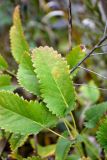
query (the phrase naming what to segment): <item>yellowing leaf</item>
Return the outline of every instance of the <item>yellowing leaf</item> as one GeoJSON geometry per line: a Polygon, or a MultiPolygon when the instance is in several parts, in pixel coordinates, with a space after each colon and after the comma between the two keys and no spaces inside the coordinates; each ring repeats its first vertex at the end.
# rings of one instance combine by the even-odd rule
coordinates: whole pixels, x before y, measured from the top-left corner
{"type": "Polygon", "coordinates": [[[10,33],[11,49],[13,55],[15,59],[19,64],[20,62],[22,57],[25,51],[29,52],[29,47],[25,39],[23,31],[20,17],[19,9],[18,5],[15,9],[13,16],[13,21],[14,23],[12,27],[11,28],[10,33]]]}

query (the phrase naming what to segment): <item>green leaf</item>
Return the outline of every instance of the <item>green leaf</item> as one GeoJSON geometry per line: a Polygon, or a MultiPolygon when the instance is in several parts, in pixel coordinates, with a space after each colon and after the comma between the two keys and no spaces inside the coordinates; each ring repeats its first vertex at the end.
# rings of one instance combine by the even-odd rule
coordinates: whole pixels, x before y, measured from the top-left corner
{"type": "Polygon", "coordinates": [[[107,154],[107,118],[106,118],[99,128],[99,130],[97,132],[97,139],[100,144],[103,149],[104,147],[104,149],[107,154]]]}
{"type": "Polygon", "coordinates": [[[55,149],[56,145],[52,144],[54,145],[50,145],[43,147],[39,145],[37,146],[38,154],[43,158],[54,155],[55,151],[55,149]]]}
{"type": "MultiPolygon", "coordinates": [[[[55,158],[55,160],[66,160],[67,156],[68,153],[72,144],[73,143],[68,140],[61,137],[58,139],[58,141],[56,145],[55,158]]],[[[67,136],[67,133],[66,132],[62,135],[67,136]]]]}
{"type": "Polygon", "coordinates": [[[72,156],[68,156],[66,160],[80,160],[80,156],[78,155],[76,154],[78,153],[74,154],[70,155],[72,156]]]}
{"type": "Polygon", "coordinates": [[[11,49],[13,56],[18,63],[20,63],[22,57],[25,51],[29,52],[29,47],[25,39],[23,31],[20,17],[19,9],[18,5],[15,9],[13,16],[13,23],[14,23],[12,27],[11,28],[10,33],[11,49]]]}
{"type": "MultiPolygon", "coordinates": [[[[54,155],[56,146],[57,145],[53,144],[45,146],[40,146],[42,145],[37,144],[37,148],[38,154],[41,158],[43,158],[54,155]]],[[[32,138],[31,140],[30,138],[30,143],[33,149],[35,150],[36,149],[35,144],[34,138],[32,138]]]]}
{"type": "Polygon", "coordinates": [[[1,75],[0,76],[0,90],[8,90],[13,91],[16,87],[12,85],[11,84],[11,77],[9,75],[3,74],[1,75]]]}
{"type": "Polygon", "coordinates": [[[33,156],[33,157],[24,158],[23,160],[44,160],[38,157],[33,156]]]}
{"type": "Polygon", "coordinates": [[[86,54],[83,50],[81,45],[79,45],[75,47],[68,53],[70,54],[67,54],[66,58],[68,63],[70,66],[70,68],[72,68],[80,62],[80,60],[82,60],[86,54]]]}
{"type": "Polygon", "coordinates": [[[88,156],[93,160],[99,159],[99,147],[97,147],[95,143],[94,144],[94,140],[93,142],[91,141],[90,140],[88,136],[89,135],[83,134],[81,135],[80,135],[83,140],[84,143],[86,147],[86,151],[88,156]]]}
{"type": "Polygon", "coordinates": [[[81,92],[81,96],[83,99],[83,101],[85,97],[86,101],[90,101],[90,103],[94,103],[97,102],[100,96],[100,93],[98,88],[94,82],[95,81],[91,81],[87,84],[89,85],[84,85],[79,88],[80,92],[81,92]]]}
{"type": "MultiPolygon", "coordinates": [[[[86,54],[84,50],[86,48],[84,46],[83,46],[79,45],[75,47],[67,54],[66,59],[68,64],[69,64],[71,70],[74,66],[75,66],[84,58],[86,54]],[[84,47],[84,49],[82,49],[83,47],[84,47]]],[[[72,74],[73,75],[75,75],[77,71],[72,74]]]]}
{"type": "Polygon", "coordinates": [[[86,111],[85,114],[85,120],[86,118],[85,126],[88,128],[92,128],[96,127],[96,125],[99,121],[100,119],[107,110],[107,102],[104,102],[93,106],[86,111]]]}
{"type": "Polygon", "coordinates": [[[13,152],[17,151],[18,148],[22,146],[23,146],[26,141],[28,137],[28,135],[12,134],[11,138],[9,139],[10,147],[12,151],[13,152]]]}
{"type": "Polygon", "coordinates": [[[40,86],[43,99],[50,111],[51,111],[58,116],[62,117],[66,115],[72,110],[74,109],[75,105],[75,97],[74,90],[72,82],[70,78],[70,73],[68,65],[67,67],[67,62],[55,51],[51,48],[47,47],[41,47],[33,50],[33,54],[32,59],[34,64],[35,70],[40,81],[40,86]]]}
{"type": "Polygon", "coordinates": [[[40,131],[49,127],[56,123],[56,117],[50,113],[44,105],[40,104],[37,102],[35,101],[34,103],[33,101],[29,102],[21,98],[17,95],[9,92],[1,91],[0,94],[0,127],[5,130],[17,134],[25,135],[26,134],[36,134],[40,132],[40,131]]]}
{"type": "Polygon", "coordinates": [[[8,64],[7,63],[3,57],[4,56],[0,55],[0,70],[3,70],[8,68],[8,64]]]}
{"type": "Polygon", "coordinates": [[[33,69],[31,58],[30,56],[27,52],[25,53],[24,53],[21,63],[20,63],[17,75],[18,80],[20,85],[30,92],[36,95],[40,95],[40,93],[38,81],[36,74],[34,71],[34,67],[33,69]]]}

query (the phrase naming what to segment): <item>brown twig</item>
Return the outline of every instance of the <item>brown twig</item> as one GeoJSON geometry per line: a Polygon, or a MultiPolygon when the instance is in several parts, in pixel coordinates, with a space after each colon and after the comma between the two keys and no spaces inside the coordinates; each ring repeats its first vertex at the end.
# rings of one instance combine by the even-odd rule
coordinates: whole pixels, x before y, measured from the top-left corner
{"type": "Polygon", "coordinates": [[[85,58],[82,59],[70,72],[71,73],[73,73],[85,60],[90,57],[90,56],[94,51],[100,47],[103,42],[107,39],[107,35],[103,37],[98,43],[99,44],[96,44],[93,48],[85,57],[85,58]]]}
{"type": "Polygon", "coordinates": [[[72,48],[72,9],[71,0],[69,0],[69,7],[68,20],[68,30],[69,44],[69,52],[72,48]]]}

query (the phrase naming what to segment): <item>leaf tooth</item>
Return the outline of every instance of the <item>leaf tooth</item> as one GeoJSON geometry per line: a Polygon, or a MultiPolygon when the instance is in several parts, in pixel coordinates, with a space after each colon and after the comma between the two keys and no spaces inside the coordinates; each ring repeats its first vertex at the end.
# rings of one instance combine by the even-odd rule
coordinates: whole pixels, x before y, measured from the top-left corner
{"type": "Polygon", "coordinates": [[[1,75],[0,73],[0,76],[4,76],[10,78],[11,78],[11,76],[7,74],[2,73],[1,75]]]}
{"type": "MultiPolygon", "coordinates": [[[[1,126],[0,128],[3,130],[5,130],[5,132],[13,133],[11,129],[7,128],[1,126]]],[[[15,134],[25,135],[25,133],[23,132],[20,133],[19,131],[15,131],[15,134]]]]}
{"type": "Polygon", "coordinates": [[[28,104],[29,103],[26,99],[25,100],[23,96],[19,96],[18,93],[14,93],[10,91],[8,91],[2,90],[4,91],[0,91],[0,93],[7,94],[7,93],[11,95],[13,95],[18,98],[19,98],[23,101],[26,101],[24,102],[28,104]]]}

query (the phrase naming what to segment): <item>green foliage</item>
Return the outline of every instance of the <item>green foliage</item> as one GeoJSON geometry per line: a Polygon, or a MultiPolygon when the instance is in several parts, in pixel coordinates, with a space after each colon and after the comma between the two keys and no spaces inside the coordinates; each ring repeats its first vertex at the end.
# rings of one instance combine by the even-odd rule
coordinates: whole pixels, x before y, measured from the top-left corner
{"type": "MultiPolygon", "coordinates": [[[[72,140],[71,142],[68,140],[61,137],[58,139],[58,141],[56,147],[55,156],[55,160],[63,160],[61,159],[66,160],[67,156],[68,153],[72,144],[72,140]]],[[[66,132],[62,135],[67,136],[67,133],[66,132]]]]}
{"type": "Polygon", "coordinates": [[[70,66],[70,68],[72,68],[80,62],[80,59],[81,61],[84,57],[86,53],[84,52],[81,45],[74,47],[68,54],[66,57],[67,61],[70,66]]]}
{"type": "Polygon", "coordinates": [[[11,49],[13,55],[15,59],[19,64],[20,62],[22,57],[25,51],[27,51],[29,54],[29,48],[24,36],[21,22],[19,10],[19,6],[18,5],[15,9],[13,16],[13,26],[11,28],[10,33],[11,49]]]}
{"type": "MultiPolygon", "coordinates": [[[[70,52],[65,58],[63,57],[51,48],[47,46],[34,49],[30,55],[30,50],[25,38],[24,35],[19,12],[19,8],[18,5],[15,9],[13,16],[13,25],[11,28],[10,32],[11,50],[14,58],[19,64],[17,75],[18,82],[21,87],[33,94],[34,101],[29,101],[25,100],[21,97],[11,92],[2,90],[8,90],[12,91],[16,88],[12,84],[13,80],[11,83],[11,76],[1,73],[8,73],[12,75],[10,71],[6,70],[8,67],[8,65],[4,58],[0,55],[0,112],[0,128],[3,132],[4,136],[0,135],[0,144],[4,137],[6,142],[9,142],[12,153],[10,155],[13,159],[26,160],[40,160],[43,158],[54,156],[56,160],[67,160],[82,159],[90,159],[84,157],[82,149],[84,149],[87,153],[87,157],[94,159],[100,159],[99,152],[100,146],[96,147],[96,143],[91,142],[89,134],[95,135],[96,125],[98,124],[100,125],[99,129],[97,133],[97,138],[102,148],[104,148],[107,153],[107,118],[104,120],[106,116],[107,106],[107,102],[105,102],[95,105],[88,109],[85,113],[85,124],[86,128],[80,133],[77,129],[76,123],[75,118],[80,120],[80,124],[82,129],[82,123],[81,108],[81,103],[78,108],[79,112],[78,111],[73,114],[69,115],[68,114],[75,109],[75,91],[74,86],[72,81],[72,77],[76,74],[77,70],[70,76],[70,70],[74,67],[84,58],[86,53],[83,46],[79,45],[74,48],[70,52]],[[57,144],[43,146],[37,141],[36,145],[33,137],[33,144],[30,138],[41,131],[46,129],[59,136],[57,144]],[[31,145],[34,152],[31,153],[36,153],[35,156],[26,158],[23,159],[22,155],[19,155],[18,148],[23,146],[27,139],[29,134],[29,141],[31,145]],[[55,126],[60,120],[66,122],[65,126],[68,132],[65,132],[62,136],[58,133],[48,128],[55,126]],[[83,142],[85,148],[82,148],[81,142],[83,142]],[[87,128],[95,128],[92,130],[88,130],[87,128]],[[12,132],[12,136],[8,141],[8,139],[12,132]],[[69,150],[73,153],[68,155],[69,150]],[[9,135],[5,136],[4,132],[9,135]],[[70,150],[71,146],[74,150],[70,150]],[[41,157],[36,157],[37,154],[41,157]],[[81,117],[77,118],[79,114],[81,117]],[[104,122],[102,124],[97,122],[104,122]]],[[[79,102],[83,102],[82,104],[87,104],[87,106],[94,104],[98,101],[100,97],[100,93],[97,87],[93,81],[90,81],[86,87],[85,85],[79,88],[80,94],[81,96],[79,102]]],[[[51,38],[54,36],[52,30],[46,27],[46,29],[51,38]]],[[[45,5],[45,0],[41,6],[41,7],[45,5]]],[[[42,31],[43,29],[42,23],[40,27],[42,31]]],[[[2,154],[3,147],[0,154],[2,154]]]]}
{"type": "Polygon", "coordinates": [[[96,127],[96,125],[99,121],[100,119],[104,114],[107,110],[107,102],[104,102],[93,106],[86,111],[85,114],[85,120],[86,118],[85,126],[88,128],[92,128],[96,127]]]}
{"type": "MultiPolygon", "coordinates": [[[[96,157],[98,160],[99,156],[99,149],[96,145],[95,143],[91,143],[91,142],[87,134],[83,134],[81,135],[80,135],[82,139],[82,140],[84,143],[86,147],[86,151],[89,156],[92,160],[96,160],[96,157]]],[[[94,140],[93,139],[93,141],[94,141],[94,140]]]]}
{"type": "Polygon", "coordinates": [[[30,92],[36,95],[40,95],[38,80],[33,68],[31,59],[30,55],[26,52],[25,52],[22,58],[22,60],[19,66],[18,72],[17,75],[18,80],[20,85],[30,92]]]}
{"type": "Polygon", "coordinates": [[[15,86],[11,85],[11,77],[10,76],[5,74],[1,74],[0,77],[0,90],[11,90],[11,91],[15,89],[15,86]]]}
{"type": "MultiPolygon", "coordinates": [[[[79,45],[75,47],[67,54],[66,59],[68,64],[69,64],[71,70],[74,66],[75,66],[84,58],[86,54],[84,50],[85,49],[82,49],[84,46],[79,45]]],[[[77,71],[72,74],[75,75],[77,71]]]]}
{"type": "Polygon", "coordinates": [[[33,52],[32,60],[35,68],[35,71],[40,81],[40,87],[43,99],[50,111],[51,111],[58,116],[62,117],[66,115],[72,110],[74,109],[75,103],[75,97],[73,85],[70,78],[70,72],[66,62],[58,53],[51,48],[47,47],[39,47],[41,48],[34,49],[33,52]]]}
{"type": "Polygon", "coordinates": [[[13,151],[11,152],[16,152],[18,148],[22,146],[22,144],[23,146],[28,137],[28,135],[27,135],[13,134],[12,135],[9,141],[11,150],[13,151]]]}
{"type": "Polygon", "coordinates": [[[0,55],[0,70],[3,70],[8,68],[8,64],[7,63],[3,57],[4,56],[0,55]]]}
{"type": "Polygon", "coordinates": [[[87,84],[89,85],[84,85],[79,88],[79,89],[81,93],[81,97],[83,100],[83,102],[85,98],[87,102],[88,101],[90,101],[88,102],[93,103],[97,102],[100,96],[100,93],[95,83],[93,82],[95,81],[91,81],[87,84]]]}
{"type": "Polygon", "coordinates": [[[56,123],[56,117],[51,114],[45,107],[45,106],[35,101],[36,102],[30,101],[32,102],[27,102],[27,101],[12,93],[2,91],[1,93],[0,91],[0,127],[5,130],[11,132],[18,134],[18,133],[23,135],[28,134],[32,134],[32,133],[36,134],[47,127],[48,127],[56,123]]]}
{"type": "Polygon", "coordinates": [[[37,147],[38,155],[40,155],[41,158],[44,158],[49,156],[54,155],[56,146],[56,144],[46,145],[47,146],[42,146],[39,144],[38,143],[36,147],[34,139],[33,137],[30,141],[30,143],[33,149],[35,150],[37,147]]]}
{"type": "Polygon", "coordinates": [[[38,154],[43,158],[53,155],[54,155],[55,151],[55,149],[56,145],[52,144],[54,145],[50,145],[43,147],[39,145],[37,146],[38,154]]]}
{"type": "Polygon", "coordinates": [[[43,160],[41,158],[33,156],[33,157],[24,158],[23,160],[43,160]]]}
{"type": "Polygon", "coordinates": [[[107,154],[107,117],[103,122],[99,128],[99,130],[97,132],[97,139],[100,144],[103,149],[104,147],[104,149],[107,154]]]}
{"type": "Polygon", "coordinates": [[[67,157],[67,160],[79,160],[80,158],[80,156],[76,154],[72,154],[74,155],[67,157]]]}

